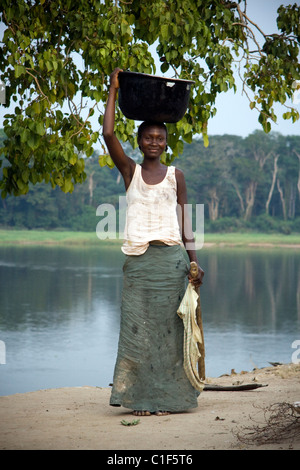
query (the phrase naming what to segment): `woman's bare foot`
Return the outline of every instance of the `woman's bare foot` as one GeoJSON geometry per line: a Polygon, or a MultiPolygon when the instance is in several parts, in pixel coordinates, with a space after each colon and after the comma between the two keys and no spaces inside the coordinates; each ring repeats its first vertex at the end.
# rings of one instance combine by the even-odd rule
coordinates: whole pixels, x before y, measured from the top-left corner
{"type": "Polygon", "coordinates": [[[138,410],[134,410],[133,413],[134,416],[151,416],[149,415],[153,414],[157,416],[165,416],[170,414],[170,412],[166,411],[161,411],[161,410],[151,413],[150,411],[138,410]]]}
{"type": "Polygon", "coordinates": [[[146,411],[134,410],[133,413],[134,416],[149,416],[151,415],[150,411],[146,411]]]}

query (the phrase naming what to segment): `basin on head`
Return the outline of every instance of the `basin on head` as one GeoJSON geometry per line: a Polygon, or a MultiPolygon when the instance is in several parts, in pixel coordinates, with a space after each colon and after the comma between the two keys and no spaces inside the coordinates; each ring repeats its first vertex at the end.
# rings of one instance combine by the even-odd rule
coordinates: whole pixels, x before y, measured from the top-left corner
{"type": "Polygon", "coordinates": [[[188,80],[167,78],[145,74],[127,71],[119,72],[119,82],[120,86],[119,93],[119,106],[123,114],[129,119],[141,121],[147,121],[149,120],[158,122],[173,123],[178,122],[185,114],[189,101],[190,91],[194,81],[188,80]]]}

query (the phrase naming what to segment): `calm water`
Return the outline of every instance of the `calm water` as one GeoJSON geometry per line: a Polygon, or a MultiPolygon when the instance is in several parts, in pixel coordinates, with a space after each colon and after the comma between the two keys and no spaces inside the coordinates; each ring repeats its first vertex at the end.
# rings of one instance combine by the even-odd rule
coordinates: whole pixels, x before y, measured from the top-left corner
{"type": "MultiPolygon", "coordinates": [[[[96,248],[19,247],[0,247],[0,345],[5,347],[5,364],[1,364],[4,352],[0,350],[0,395],[26,392],[39,389],[87,385],[107,387],[112,380],[118,340],[122,281],[123,256],[119,248],[106,249],[100,246],[96,248]]],[[[206,351],[206,375],[212,377],[229,372],[233,368],[237,371],[267,366],[269,361],[290,362],[293,352],[292,343],[300,338],[300,252],[291,249],[281,250],[202,249],[198,256],[206,273],[201,295],[206,351]]]]}

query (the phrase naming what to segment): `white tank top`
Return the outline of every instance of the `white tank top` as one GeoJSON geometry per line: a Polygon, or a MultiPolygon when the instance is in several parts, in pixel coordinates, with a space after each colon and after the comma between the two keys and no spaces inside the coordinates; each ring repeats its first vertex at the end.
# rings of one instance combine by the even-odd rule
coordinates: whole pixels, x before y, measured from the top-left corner
{"type": "Polygon", "coordinates": [[[177,216],[177,185],[174,166],[168,166],[166,175],[162,182],[152,185],[145,183],[142,177],[142,167],[136,163],[134,174],[126,193],[127,208],[124,235],[124,242],[121,250],[128,255],[141,255],[147,250],[150,241],[157,240],[161,241],[168,245],[176,245],[181,244],[181,239],[179,226],[177,216]]]}

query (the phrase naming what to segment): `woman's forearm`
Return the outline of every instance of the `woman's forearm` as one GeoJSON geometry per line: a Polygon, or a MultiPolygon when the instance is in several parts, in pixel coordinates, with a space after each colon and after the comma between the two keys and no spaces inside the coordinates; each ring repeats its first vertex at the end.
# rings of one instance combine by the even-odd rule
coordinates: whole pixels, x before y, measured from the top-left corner
{"type": "Polygon", "coordinates": [[[109,90],[109,93],[106,107],[104,115],[103,126],[103,135],[104,139],[110,137],[114,135],[115,115],[115,103],[117,95],[117,90],[116,88],[111,86],[109,90]]]}

